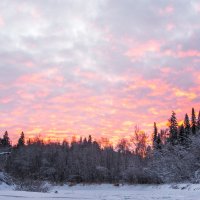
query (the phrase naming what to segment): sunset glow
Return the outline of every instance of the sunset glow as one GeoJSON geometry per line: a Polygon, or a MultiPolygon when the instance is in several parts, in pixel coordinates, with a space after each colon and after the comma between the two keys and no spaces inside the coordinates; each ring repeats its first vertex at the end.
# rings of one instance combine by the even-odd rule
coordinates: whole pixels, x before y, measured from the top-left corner
{"type": "Polygon", "coordinates": [[[172,109],[177,113],[178,121],[182,120],[186,112],[190,115],[192,106],[196,109],[196,113],[200,108],[200,48],[199,44],[200,38],[200,5],[197,0],[192,1],[157,1],[153,6],[151,1],[144,2],[139,0],[132,1],[92,0],[85,1],[77,0],[57,1],[49,0],[48,4],[41,0],[27,1],[13,1],[12,3],[2,0],[0,4],[0,114],[0,130],[2,134],[7,130],[12,140],[16,141],[20,133],[24,131],[26,138],[40,136],[46,139],[59,140],[68,139],[73,136],[80,137],[86,137],[90,134],[107,145],[110,143],[105,138],[115,142],[122,137],[129,137],[133,132],[136,125],[149,134],[153,132],[153,121],[157,122],[158,128],[165,128],[172,109]]]}

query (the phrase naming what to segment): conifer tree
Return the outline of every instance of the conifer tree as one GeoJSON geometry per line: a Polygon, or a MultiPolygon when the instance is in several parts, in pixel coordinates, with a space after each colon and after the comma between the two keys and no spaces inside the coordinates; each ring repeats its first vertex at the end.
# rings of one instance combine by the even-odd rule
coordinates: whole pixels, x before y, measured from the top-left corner
{"type": "Polygon", "coordinates": [[[184,125],[185,133],[186,136],[190,135],[191,131],[191,128],[189,118],[187,113],[186,113],[184,121],[184,125]]]}
{"type": "Polygon", "coordinates": [[[84,143],[83,142],[82,136],[81,138],[80,136],[79,143],[80,144],[84,143]]]}
{"type": "Polygon", "coordinates": [[[162,147],[162,143],[161,136],[162,135],[158,134],[156,140],[155,148],[157,149],[161,149],[162,147]]]}
{"type": "Polygon", "coordinates": [[[18,141],[18,142],[17,146],[20,147],[25,145],[25,136],[23,132],[22,132],[18,141]]]}
{"type": "Polygon", "coordinates": [[[170,120],[169,118],[169,122],[170,123],[169,130],[170,133],[169,138],[169,142],[174,145],[175,144],[177,144],[178,134],[178,125],[177,121],[176,114],[173,110],[172,113],[170,120]]]}
{"type": "Polygon", "coordinates": [[[88,142],[87,143],[87,139],[86,136],[83,140],[83,146],[87,146],[88,142]]]}
{"type": "Polygon", "coordinates": [[[6,131],[3,136],[2,140],[1,141],[2,146],[6,147],[10,147],[11,146],[10,139],[8,135],[8,132],[6,131]]]}
{"type": "Polygon", "coordinates": [[[88,143],[91,144],[92,142],[92,136],[90,134],[88,138],[88,143]]]}
{"type": "Polygon", "coordinates": [[[191,129],[193,134],[196,134],[197,124],[197,122],[194,108],[192,108],[192,112],[191,121],[191,129]]]}
{"type": "Polygon", "coordinates": [[[27,141],[27,145],[31,145],[31,140],[30,137],[27,141]]]}
{"type": "Polygon", "coordinates": [[[188,138],[185,132],[185,129],[183,124],[179,127],[179,131],[178,140],[181,145],[183,145],[187,144],[187,140],[188,138]]]}
{"type": "Polygon", "coordinates": [[[200,132],[200,110],[199,112],[197,122],[197,131],[200,132]]]}
{"type": "Polygon", "coordinates": [[[160,132],[160,137],[163,144],[165,144],[167,141],[168,135],[169,137],[168,130],[166,129],[162,129],[160,132]]]}
{"type": "Polygon", "coordinates": [[[156,148],[156,143],[158,135],[158,131],[157,126],[155,121],[154,123],[154,127],[153,140],[153,147],[156,148]]]}

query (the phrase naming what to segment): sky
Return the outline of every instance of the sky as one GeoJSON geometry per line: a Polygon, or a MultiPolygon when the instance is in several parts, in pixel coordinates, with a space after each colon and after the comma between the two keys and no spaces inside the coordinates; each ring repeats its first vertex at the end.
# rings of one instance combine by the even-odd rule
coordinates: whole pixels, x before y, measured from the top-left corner
{"type": "Polygon", "coordinates": [[[27,138],[37,135],[58,140],[76,135],[87,136],[91,133],[95,138],[106,137],[112,140],[127,136],[133,133],[135,125],[150,134],[153,129],[153,121],[157,122],[159,128],[165,127],[173,109],[177,113],[177,117],[181,120],[186,112],[190,113],[193,106],[198,112],[200,96],[200,2],[196,0],[133,0],[22,0],[16,0],[11,2],[7,0],[0,0],[0,135],[7,130],[12,140],[16,140],[23,130],[27,138]]]}

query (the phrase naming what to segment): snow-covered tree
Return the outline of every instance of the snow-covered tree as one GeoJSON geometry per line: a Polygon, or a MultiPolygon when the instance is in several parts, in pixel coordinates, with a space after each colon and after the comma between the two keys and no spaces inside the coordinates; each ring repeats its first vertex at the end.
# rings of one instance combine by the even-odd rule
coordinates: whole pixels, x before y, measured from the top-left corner
{"type": "Polygon", "coordinates": [[[200,132],[200,110],[199,112],[197,122],[197,130],[199,134],[200,132]]]}
{"type": "Polygon", "coordinates": [[[169,142],[174,145],[175,144],[177,144],[178,134],[178,124],[176,116],[176,114],[173,110],[172,113],[172,114],[169,120],[169,131],[170,133],[169,138],[169,142]]]}
{"type": "Polygon", "coordinates": [[[191,133],[191,128],[188,114],[186,112],[184,122],[185,133],[188,137],[191,133]]]}
{"type": "Polygon", "coordinates": [[[191,129],[193,134],[196,134],[197,128],[197,122],[194,108],[192,108],[192,112],[191,121],[191,129]]]}
{"type": "Polygon", "coordinates": [[[158,135],[158,131],[157,127],[156,122],[154,122],[154,126],[153,139],[153,147],[156,148],[156,143],[158,135]]]}

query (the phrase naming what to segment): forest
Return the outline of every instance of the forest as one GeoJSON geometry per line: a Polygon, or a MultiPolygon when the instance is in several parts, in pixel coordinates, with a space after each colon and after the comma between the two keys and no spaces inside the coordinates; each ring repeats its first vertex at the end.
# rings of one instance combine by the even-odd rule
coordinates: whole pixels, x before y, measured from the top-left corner
{"type": "Polygon", "coordinates": [[[181,125],[177,119],[175,111],[173,111],[168,121],[168,128],[159,131],[155,122],[153,128],[152,135],[144,133],[136,126],[131,138],[127,139],[123,138],[119,140],[117,146],[107,145],[103,146],[90,136],[87,138],[82,138],[69,142],[65,141],[61,142],[44,142],[39,138],[35,138],[34,140],[26,139],[24,133],[22,132],[16,145],[12,145],[7,130],[0,140],[0,148],[1,152],[0,159],[0,167],[1,171],[5,172],[15,179],[23,181],[28,180],[32,180],[47,181],[55,183],[63,183],[67,182],[76,183],[112,183],[116,184],[123,183],[138,184],[183,182],[188,182],[196,183],[200,182],[200,111],[197,117],[193,108],[190,116],[186,114],[181,125]]]}

